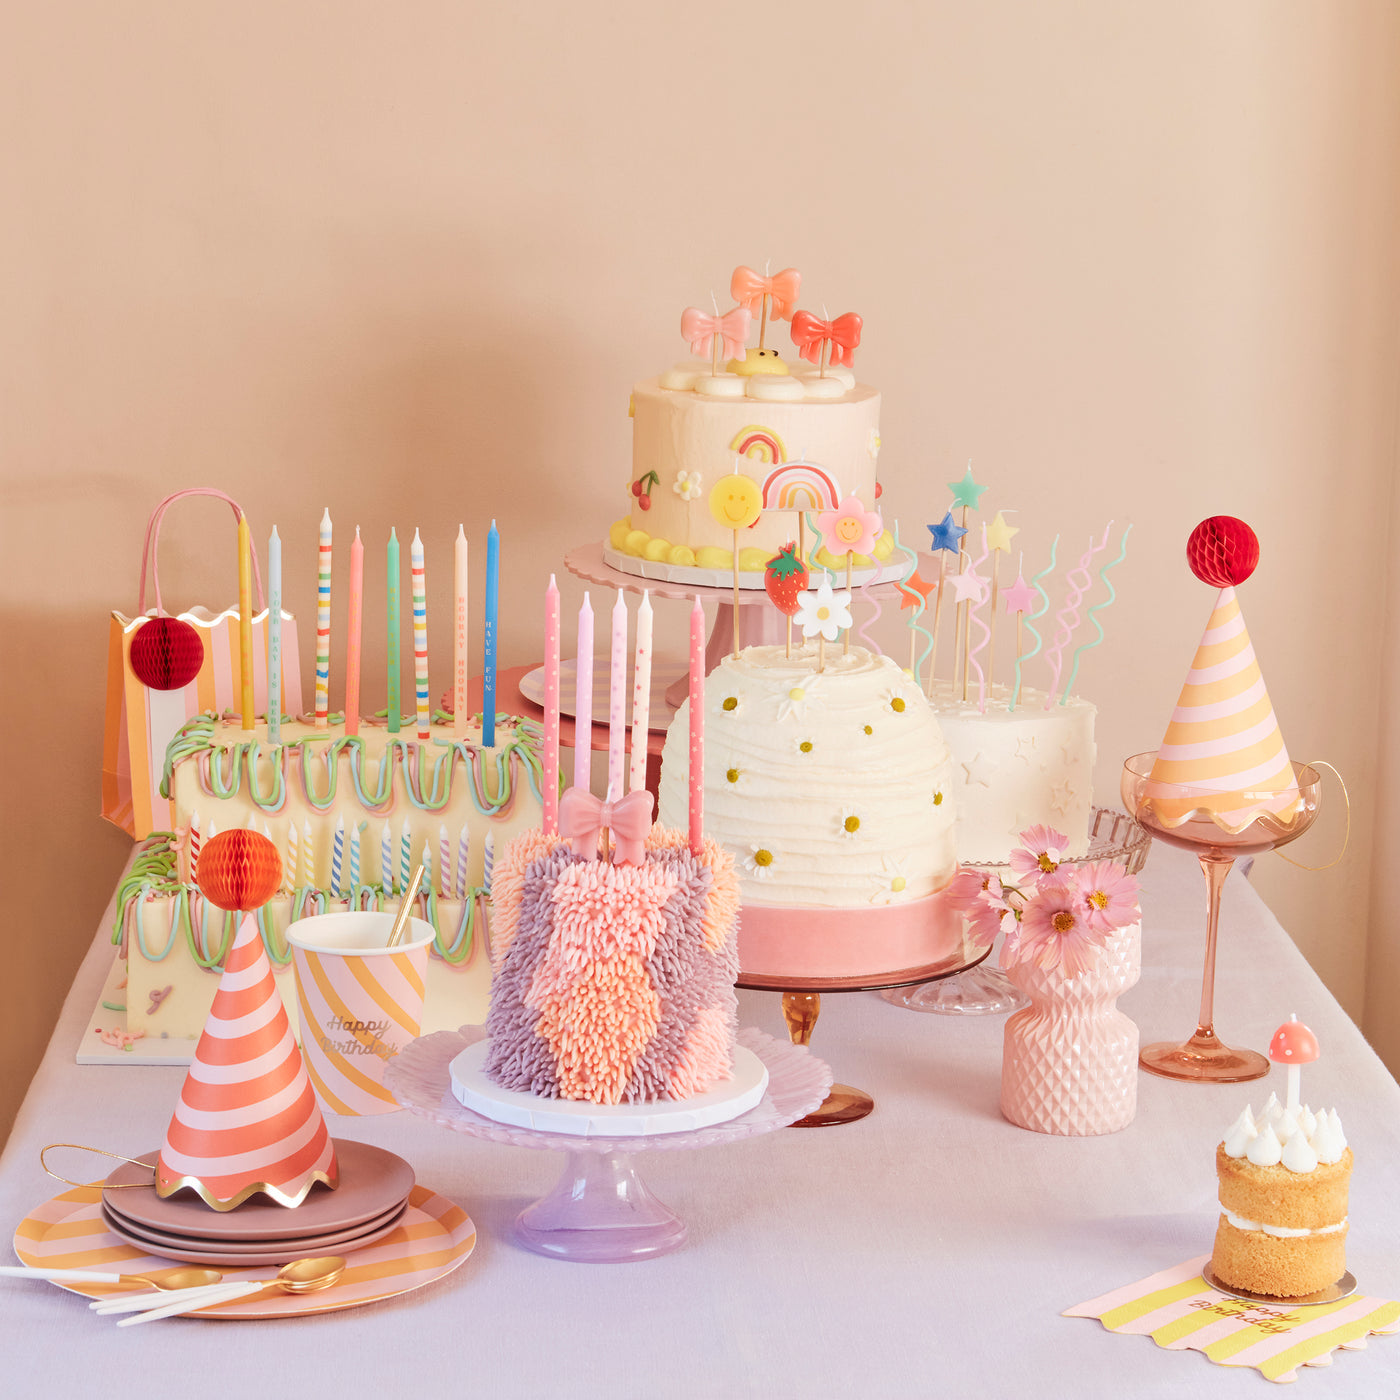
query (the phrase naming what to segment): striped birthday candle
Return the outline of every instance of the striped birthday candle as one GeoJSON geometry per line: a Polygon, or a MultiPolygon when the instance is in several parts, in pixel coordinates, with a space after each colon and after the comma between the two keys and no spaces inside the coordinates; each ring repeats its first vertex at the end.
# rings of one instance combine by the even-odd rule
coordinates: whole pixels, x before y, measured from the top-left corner
{"type": "Polygon", "coordinates": [[[411,547],[411,569],[412,605],[414,625],[414,652],[416,693],[417,737],[422,741],[430,738],[430,707],[427,650],[426,596],[424,551],[419,532],[416,528],[411,547]]]}
{"type": "Polygon", "coordinates": [[[385,894],[392,894],[394,889],[392,849],[390,825],[387,820],[382,827],[381,852],[380,883],[385,894]]]}
{"type": "Polygon", "coordinates": [[[328,727],[330,616],[333,523],[326,507],[320,524],[318,562],[318,596],[315,690],[315,727],[321,730],[328,727]]]}
{"type": "Polygon", "coordinates": [[[309,816],[304,820],[301,846],[302,868],[302,884],[308,887],[315,887],[316,883],[315,849],[313,831],[309,816]]]}
{"type": "Polygon", "coordinates": [[[450,898],[452,894],[452,871],[450,859],[450,848],[448,831],[445,825],[440,825],[439,838],[438,879],[440,896],[450,898]]]}
{"type": "Polygon", "coordinates": [[[334,832],[333,843],[331,881],[331,893],[338,897],[342,891],[341,881],[345,832],[343,817],[338,816],[334,832]]]}
{"type": "Polygon", "coordinates": [[[488,830],[485,840],[484,852],[483,885],[489,894],[493,874],[495,855],[495,846],[494,831],[488,830]]]}
{"type": "Polygon", "coordinates": [[[400,892],[407,890],[412,871],[411,836],[408,820],[404,820],[401,831],[398,888],[400,892]]]}
{"type": "Polygon", "coordinates": [[[456,897],[461,900],[466,900],[468,889],[468,864],[470,845],[470,834],[468,828],[465,824],[459,833],[456,881],[456,897]]]}
{"type": "Polygon", "coordinates": [[[361,833],[367,826],[367,822],[363,822],[356,826],[352,826],[350,834],[349,867],[349,879],[352,892],[359,887],[361,880],[361,860],[360,841],[361,833]]]}

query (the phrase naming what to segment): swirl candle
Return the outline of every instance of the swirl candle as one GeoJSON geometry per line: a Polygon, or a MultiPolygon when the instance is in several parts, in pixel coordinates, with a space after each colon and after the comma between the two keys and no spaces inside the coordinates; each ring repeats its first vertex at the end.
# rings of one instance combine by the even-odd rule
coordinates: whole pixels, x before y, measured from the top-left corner
{"type": "Polygon", "coordinates": [[[485,597],[482,745],[487,748],[495,748],[497,636],[499,578],[499,534],[494,518],[488,533],[485,597]]]}
{"type": "Polygon", "coordinates": [[[363,566],[364,552],[358,525],[350,552],[350,593],[348,607],[347,661],[345,703],[345,735],[350,736],[358,735],[359,721],[363,602],[363,566]]]}
{"type": "Polygon", "coordinates": [[[301,847],[302,869],[303,876],[302,884],[308,887],[315,887],[317,882],[315,862],[315,852],[313,832],[309,816],[304,820],[301,847]]]}
{"type": "Polygon", "coordinates": [[[361,883],[361,850],[360,843],[361,831],[368,823],[361,823],[351,828],[350,837],[349,864],[349,881],[352,895],[357,891],[361,883]]]}
{"type": "Polygon", "coordinates": [[[269,598],[268,621],[268,679],[266,713],[269,743],[279,745],[282,701],[281,670],[282,654],[282,576],[281,543],[275,526],[269,538],[268,553],[268,578],[269,598]]]}
{"type": "MultiPolygon", "coordinates": [[[[401,728],[400,669],[400,570],[399,545],[393,527],[387,546],[387,726],[389,734],[398,734],[401,728]]],[[[389,878],[392,887],[392,873],[389,878]]]]}
{"type": "Polygon", "coordinates": [[[315,681],[315,728],[322,729],[328,728],[329,657],[332,550],[333,526],[327,507],[320,522],[318,560],[318,603],[315,681]]]}
{"type": "Polygon", "coordinates": [[[465,824],[459,833],[456,875],[456,895],[459,900],[466,900],[468,892],[468,862],[470,846],[469,829],[465,824]]]}
{"type": "Polygon", "coordinates": [[[341,879],[345,833],[343,817],[338,816],[334,831],[333,844],[331,878],[331,893],[335,896],[341,895],[341,879]]]}
{"type": "Polygon", "coordinates": [[[287,855],[284,869],[286,888],[294,890],[297,886],[300,875],[300,845],[298,832],[293,821],[288,826],[287,855]]]}
{"type": "Polygon", "coordinates": [[[645,590],[637,619],[634,664],[632,739],[629,779],[629,791],[645,790],[648,751],[650,690],[651,686],[653,611],[649,601],[649,592],[645,590]]]}
{"type": "Polygon", "coordinates": [[[495,852],[495,842],[494,831],[488,830],[485,840],[483,874],[483,885],[489,895],[494,868],[495,852]]]}
{"type": "Polygon", "coordinates": [[[609,688],[609,734],[607,800],[613,802],[620,800],[624,794],[624,773],[626,682],[627,612],[624,594],[619,590],[612,615],[609,688]]]}
{"type": "Polygon", "coordinates": [[[594,646],[594,617],[588,593],[585,592],[577,623],[575,708],[575,741],[573,785],[587,792],[591,784],[592,724],[594,646]]]}
{"type": "Polygon", "coordinates": [[[411,837],[408,821],[404,820],[401,830],[398,886],[399,892],[407,891],[412,872],[411,837]]]}
{"type": "Polygon", "coordinates": [[[380,883],[385,894],[392,894],[394,889],[390,824],[386,821],[383,826],[382,831],[380,858],[381,862],[380,883]]]}
{"type": "Polygon", "coordinates": [[[560,598],[555,577],[552,572],[546,592],[544,711],[542,794],[543,809],[542,828],[546,834],[553,834],[558,830],[560,693],[560,598]]]}
{"type": "Polygon", "coordinates": [[[252,648],[252,623],[251,540],[247,518],[240,512],[237,529],[239,608],[239,641],[241,717],[243,731],[250,731],[255,722],[254,684],[252,648]]]}
{"type": "Polygon", "coordinates": [[[439,827],[439,854],[438,863],[439,891],[442,897],[447,898],[451,897],[451,872],[449,837],[445,823],[439,827]]]}
{"type": "Polygon", "coordinates": [[[412,604],[414,623],[414,648],[417,736],[422,741],[430,738],[430,708],[427,651],[426,594],[424,550],[419,532],[416,528],[411,548],[412,604]]]}
{"type": "Polygon", "coordinates": [[[454,553],[454,678],[453,733],[456,738],[465,738],[468,723],[469,643],[468,586],[468,542],[460,523],[454,553]]]}
{"type": "Polygon", "coordinates": [[[187,833],[188,867],[188,883],[197,884],[197,870],[201,843],[199,818],[197,813],[192,813],[187,833]]]}
{"type": "Polygon", "coordinates": [[[703,739],[704,735],[705,629],[703,608],[697,595],[692,609],[690,627],[688,775],[689,817],[689,845],[693,854],[700,855],[703,846],[704,778],[703,739]]]}

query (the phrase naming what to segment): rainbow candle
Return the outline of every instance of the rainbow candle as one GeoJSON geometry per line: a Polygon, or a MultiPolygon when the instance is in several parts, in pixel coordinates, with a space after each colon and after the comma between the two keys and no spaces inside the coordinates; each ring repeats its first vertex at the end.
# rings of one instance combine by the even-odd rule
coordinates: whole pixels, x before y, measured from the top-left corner
{"type": "Polygon", "coordinates": [[[609,688],[609,734],[607,800],[613,802],[620,800],[624,794],[624,753],[626,740],[625,721],[626,689],[627,611],[624,594],[619,590],[612,615],[609,688]]]}
{"type": "Polygon", "coordinates": [[[452,893],[451,884],[451,871],[449,836],[445,824],[439,826],[439,851],[438,864],[439,892],[443,898],[450,898],[452,893]]]}
{"type": "Polygon", "coordinates": [[[497,640],[499,573],[499,535],[494,518],[488,533],[485,596],[482,742],[483,747],[491,748],[495,747],[497,640]]]}
{"type": "Polygon", "coordinates": [[[269,539],[268,552],[268,585],[269,589],[267,719],[269,743],[279,745],[282,701],[281,673],[282,653],[282,566],[280,538],[274,526],[269,539]]]}
{"type": "Polygon", "coordinates": [[[329,666],[332,548],[333,528],[327,507],[320,522],[318,560],[318,600],[315,687],[315,728],[322,729],[328,728],[329,700],[329,666]]]}
{"type": "Polygon", "coordinates": [[[637,620],[634,665],[632,740],[629,781],[629,791],[645,790],[648,752],[650,690],[651,686],[653,611],[649,601],[649,592],[645,591],[637,620]]]}
{"type": "Polygon", "coordinates": [[[458,840],[458,851],[456,877],[456,894],[458,899],[466,900],[468,890],[468,864],[470,844],[469,829],[465,824],[461,829],[458,840]]]}
{"type": "Polygon", "coordinates": [[[381,859],[381,874],[380,883],[385,894],[392,894],[394,889],[391,836],[390,831],[390,824],[386,821],[383,826],[382,831],[380,859],[381,859]]]}
{"type": "Polygon", "coordinates": [[[350,552],[350,593],[348,607],[347,668],[346,674],[345,731],[346,736],[358,735],[359,730],[360,685],[363,620],[363,575],[364,553],[359,527],[357,525],[350,552]]]}
{"type": "Polygon", "coordinates": [[[421,740],[429,740],[431,719],[430,708],[427,652],[426,593],[424,551],[419,532],[416,528],[411,547],[412,604],[414,624],[414,651],[417,737],[421,740]]]}
{"type": "Polygon", "coordinates": [[[577,624],[575,710],[575,741],[573,785],[583,791],[588,791],[591,783],[592,723],[594,649],[594,617],[588,593],[585,592],[577,624]]]}
{"type": "Polygon", "coordinates": [[[560,680],[561,633],[560,598],[555,576],[552,572],[546,594],[543,762],[542,789],[543,808],[542,829],[547,834],[554,834],[558,828],[559,776],[560,680]]]}
{"type": "Polygon", "coordinates": [[[703,609],[698,595],[692,609],[690,626],[688,786],[689,845],[693,854],[700,856],[703,847],[704,805],[704,712],[705,672],[705,625],[703,609]]]}
{"type": "Polygon", "coordinates": [[[454,706],[453,733],[456,738],[466,737],[468,724],[469,642],[468,586],[468,543],[461,524],[455,544],[454,561],[454,706]]]}
{"type": "Polygon", "coordinates": [[[338,815],[334,833],[332,859],[331,882],[331,893],[337,897],[341,894],[341,880],[345,833],[343,818],[338,815]]]}
{"type": "Polygon", "coordinates": [[[240,512],[237,529],[239,609],[240,692],[242,727],[245,731],[252,730],[255,721],[254,683],[252,647],[252,590],[251,571],[252,553],[250,533],[246,517],[240,512]]]}
{"type": "Polygon", "coordinates": [[[400,672],[400,575],[399,545],[393,527],[387,546],[387,728],[389,733],[397,735],[401,727],[400,672]]]}
{"type": "Polygon", "coordinates": [[[352,895],[361,884],[361,848],[360,844],[361,830],[368,823],[361,823],[352,827],[350,833],[349,862],[349,881],[352,895]]]}

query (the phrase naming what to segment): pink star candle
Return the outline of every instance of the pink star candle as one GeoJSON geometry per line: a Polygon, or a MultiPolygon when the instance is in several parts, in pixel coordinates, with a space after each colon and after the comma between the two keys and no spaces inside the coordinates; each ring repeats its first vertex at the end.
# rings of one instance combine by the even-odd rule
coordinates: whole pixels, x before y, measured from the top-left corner
{"type": "Polygon", "coordinates": [[[543,808],[542,828],[546,834],[554,834],[558,828],[558,802],[560,703],[560,599],[555,576],[551,573],[546,595],[544,687],[543,808]]]}
{"type": "Polygon", "coordinates": [[[626,695],[627,610],[623,592],[619,590],[612,615],[612,623],[609,692],[609,755],[607,801],[612,802],[619,801],[624,794],[624,756],[626,740],[625,719],[626,695]]]}
{"type": "Polygon", "coordinates": [[[315,676],[315,728],[322,729],[328,728],[332,548],[333,532],[332,523],[328,508],[324,511],[319,530],[318,569],[318,598],[315,676]]]}
{"type": "Polygon", "coordinates": [[[454,554],[454,707],[453,736],[460,739],[466,736],[468,720],[469,641],[468,586],[468,543],[460,523],[454,554]]]}
{"type": "Polygon", "coordinates": [[[639,791],[645,789],[648,751],[649,713],[652,661],[653,612],[649,599],[649,592],[645,591],[637,618],[634,667],[632,746],[630,760],[629,791],[639,791]]]}
{"type": "Polygon", "coordinates": [[[575,741],[573,786],[587,792],[591,782],[591,746],[594,648],[594,617],[588,593],[585,592],[577,623],[575,712],[575,741]]]}
{"type": "Polygon", "coordinates": [[[245,731],[252,730],[255,721],[252,643],[252,587],[251,574],[252,552],[250,532],[246,517],[240,513],[237,528],[239,609],[240,690],[242,727],[245,731]]]}
{"type": "Polygon", "coordinates": [[[419,532],[416,528],[411,547],[412,605],[413,609],[417,736],[421,741],[431,738],[430,725],[431,720],[428,672],[425,566],[424,551],[419,532]]]}
{"type": "Polygon", "coordinates": [[[703,848],[704,806],[704,743],[705,629],[703,608],[697,595],[692,609],[690,627],[688,782],[689,848],[697,857],[703,848]]]}
{"type": "Polygon", "coordinates": [[[348,607],[347,659],[345,709],[345,734],[350,737],[359,733],[359,716],[363,613],[363,577],[364,551],[358,526],[350,549],[350,593],[348,607]]]}

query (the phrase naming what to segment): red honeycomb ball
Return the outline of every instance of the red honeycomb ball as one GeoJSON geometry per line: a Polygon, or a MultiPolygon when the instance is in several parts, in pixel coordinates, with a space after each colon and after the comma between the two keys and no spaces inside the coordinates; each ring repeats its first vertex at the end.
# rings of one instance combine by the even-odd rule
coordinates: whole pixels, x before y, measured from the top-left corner
{"type": "Polygon", "coordinates": [[[1187,560],[1194,574],[1204,582],[1218,588],[1240,585],[1251,576],[1259,562],[1259,544],[1256,534],[1248,524],[1237,518],[1223,515],[1211,517],[1198,524],[1192,532],[1187,545],[1187,560]]]}
{"type": "Polygon", "coordinates": [[[204,653],[203,643],[196,628],[182,619],[166,616],[158,616],[145,621],[132,636],[130,656],[133,673],[149,689],[164,691],[182,689],[196,677],[202,664],[204,653]]]}
{"type": "Polygon", "coordinates": [[[277,848],[265,835],[246,828],[237,828],[217,833],[201,846],[198,863],[198,885],[211,904],[227,911],[247,912],[261,907],[276,893],[282,879],[282,860],[277,848]]]}

